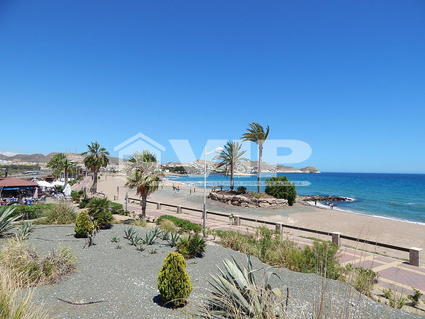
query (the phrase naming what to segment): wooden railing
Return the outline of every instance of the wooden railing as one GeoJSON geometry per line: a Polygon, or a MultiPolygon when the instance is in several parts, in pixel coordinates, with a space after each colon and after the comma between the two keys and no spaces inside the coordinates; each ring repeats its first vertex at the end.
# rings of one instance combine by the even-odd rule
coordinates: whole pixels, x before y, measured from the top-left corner
{"type": "MultiPolygon", "coordinates": [[[[240,226],[241,221],[246,221],[274,226],[277,231],[281,231],[285,228],[321,235],[330,236],[333,243],[341,246],[341,239],[349,240],[354,242],[367,244],[375,246],[409,253],[409,262],[411,265],[418,266],[420,265],[420,252],[422,249],[414,247],[408,248],[380,242],[344,235],[338,232],[331,232],[319,230],[281,223],[243,216],[222,212],[212,211],[206,210],[207,215],[219,216],[228,218],[232,217],[235,225],[240,226]]],[[[157,209],[161,209],[163,206],[173,208],[175,208],[177,213],[182,213],[184,210],[203,213],[203,210],[195,208],[147,200],[147,203],[156,205],[157,209]]],[[[127,200],[141,202],[141,200],[137,198],[127,198],[127,200]]]]}

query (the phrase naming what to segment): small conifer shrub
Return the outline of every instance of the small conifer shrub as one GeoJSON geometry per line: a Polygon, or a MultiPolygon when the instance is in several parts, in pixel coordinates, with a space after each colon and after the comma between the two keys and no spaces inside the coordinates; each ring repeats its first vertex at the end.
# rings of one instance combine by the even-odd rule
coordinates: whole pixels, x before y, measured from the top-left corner
{"type": "Polygon", "coordinates": [[[75,237],[80,238],[87,238],[89,233],[91,233],[94,229],[94,225],[86,211],[81,211],[77,216],[74,231],[75,229],[75,237]]]}
{"type": "Polygon", "coordinates": [[[191,280],[187,272],[185,258],[179,253],[175,252],[171,252],[165,258],[158,277],[158,288],[162,299],[165,304],[174,307],[180,307],[185,305],[192,290],[191,280]]]}

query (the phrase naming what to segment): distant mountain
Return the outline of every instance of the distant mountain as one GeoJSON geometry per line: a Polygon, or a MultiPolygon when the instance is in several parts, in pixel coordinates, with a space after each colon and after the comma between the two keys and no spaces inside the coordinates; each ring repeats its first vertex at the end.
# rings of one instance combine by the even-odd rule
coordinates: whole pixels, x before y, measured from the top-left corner
{"type": "MultiPolygon", "coordinates": [[[[165,163],[161,165],[163,170],[176,173],[202,174],[204,170],[205,162],[202,160],[198,160],[190,163],[172,162],[165,163]]],[[[321,173],[318,169],[312,166],[301,168],[296,168],[288,166],[279,165],[275,165],[264,162],[262,162],[261,167],[263,173],[321,173]]],[[[235,172],[237,174],[257,173],[257,162],[248,160],[242,162],[236,167],[235,172]]],[[[217,168],[217,162],[207,161],[206,164],[209,171],[219,173],[225,173],[225,169],[221,168],[217,168]]]]}
{"type": "Polygon", "coordinates": [[[0,152],[0,156],[3,155],[8,157],[13,156],[18,154],[19,153],[7,152],[0,152]]]}
{"type": "MultiPolygon", "coordinates": [[[[51,153],[46,155],[42,154],[23,154],[5,155],[4,153],[0,153],[0,161],[5,163],[22,164],[46,164],[57,152],[51,153]]],[[[73,162],[82,163],[84,158],[81,154],[73,153],[65,153],[68,159],[73,162]]],[[[110,163],[115,165],[118,164],[118,158],[109,157],[110,163]]]]}

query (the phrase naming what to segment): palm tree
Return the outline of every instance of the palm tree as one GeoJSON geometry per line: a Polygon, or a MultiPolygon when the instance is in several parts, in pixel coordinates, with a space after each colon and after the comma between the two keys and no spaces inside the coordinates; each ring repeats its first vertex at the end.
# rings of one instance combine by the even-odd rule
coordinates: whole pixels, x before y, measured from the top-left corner
{"type": "Polygon", "coordinates": [[[74,171],[76,167],[76,165],[74,162],[70,161],[66,158],[65,158],[62,163],[63,167],[64,175],[64,185],[66,186],[68,182],[68,178],[69,174],[70,173],[74,171]]]}
{"type": "Polygon", "coordinates": [[[224,146],[224,148],[219,154],[216,159],[220,161],[217,167],[226,167],[226,173],[229,172],[230,174],[230,189],[233,190],[234,188],[234,171],[237,165],[242,161],[242,157],[247,151],[241,151],[242,143],[229,141],[224,146]]]}
{"type": "Polygon", "coordinates": [[[64,161],[67,160],[66,155],[63,153],[59,153],[57,154],[56,154],[51,158],[47,164],[48,165],[46,166],[52,170],[52,174],[55,178],[59,178],[61,175],[63,171],[64,165],[64,161]]]}
{"type": "Polygon", "coordinates": [[[131,189],[136,189],[136,193],[141,197],[142,203],[142,213],[141,218],[146,219],[146,207],[147,197],[158,189],[161,178],[163,176],[162,172],[158,169],[156,156],[148,151],[144,151],[141,153],[136,153],[128,160],[127,173],[127,181],[126,185],[131,189]]]}
{"type": "Polygon", "coordinates": [[[75,166],[75,162],[69,161],[64,153],[59,153],[57,154],[56,154],[51,158],[47,164],[47,168],[48,167],[52,170],[52,174],[55,178],[59,178],[61,175],[63,171],[64,174],[64,184],[66,185],[68,181],[68,177],[70,172],[74,170],[75,166]]]}
{"type": "Polygon", "coordinates": [[[245,141],[250,141],[256,143],[258,146],[258,154],[257,177],[257,192],[260,193],[261,175],[261,165],[262,159],[263,145],[269,134],[270,129],[268,125],[264,130],[263,126],[255,122],[250,123],[246,133],[243,134],[242,139],[245,141]]]}
{"type": "Polygon", "coordinates": [[[84,164],[87,168],[93,172],[93,184],[89,191],[92,193],[96,193],[97,191],[98,173],[102,167],[106,167],[109,163],[109,157],[108,159],[109,152],[107,152],[105,148],[101,147],[98,142],[93,142],[87,146],[88,150],[81,154],[85,156],[84,160],[84,164]]]}

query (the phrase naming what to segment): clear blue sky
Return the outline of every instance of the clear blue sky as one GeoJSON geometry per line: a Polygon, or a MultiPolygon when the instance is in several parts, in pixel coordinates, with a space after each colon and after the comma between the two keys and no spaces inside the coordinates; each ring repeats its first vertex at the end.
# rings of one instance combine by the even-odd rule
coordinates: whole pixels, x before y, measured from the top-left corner
{"type": "MultiPolygon", "coordinates": [[[[110,149],[140,131],[169,148],[168,139],[190,139],[198,154],[207,139],[239,138],[249,122],[257,121],[271,126],[271,138],[303,140],[311,145],[313,152],[311,159],[297,166],[314,165],[325,171],[388,172],[425,172],[425,0],[252,1],[220,0],[215,1],[71,0],[0,0],[0,65],[1,151],[48,153],[54,151],[83,151],[88,142],[96,140],[110,149]]],[[[174,154],[168,150],[164,159],[174,160],[174,154]]]]}

